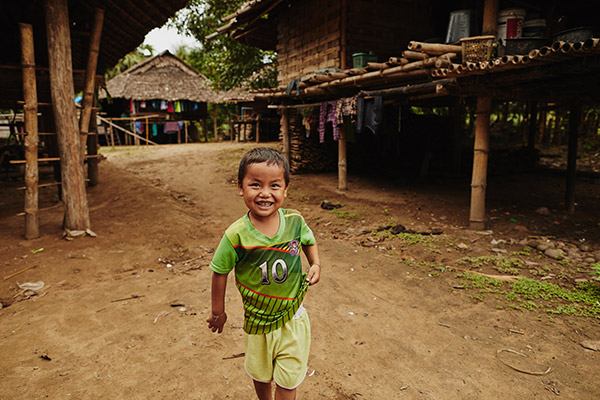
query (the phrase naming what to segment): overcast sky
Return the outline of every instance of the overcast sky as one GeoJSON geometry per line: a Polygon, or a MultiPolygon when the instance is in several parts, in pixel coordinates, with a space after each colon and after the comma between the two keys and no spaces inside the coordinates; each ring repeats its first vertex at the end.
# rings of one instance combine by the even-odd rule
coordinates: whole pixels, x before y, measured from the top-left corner
{"type": "Polygon", "coordinates": [[[168,28],[163,26],[163,27],[154,29],[147,34],[145,38],[144,44],[149,44],[153,46],[155,55],[165,50],[169,50],[171,53],[175,53],[176,48],[183,44],[190,47],[194,47],[198,45],[198,42],[193,38],[181,35],[173,28],[168,28]]]}

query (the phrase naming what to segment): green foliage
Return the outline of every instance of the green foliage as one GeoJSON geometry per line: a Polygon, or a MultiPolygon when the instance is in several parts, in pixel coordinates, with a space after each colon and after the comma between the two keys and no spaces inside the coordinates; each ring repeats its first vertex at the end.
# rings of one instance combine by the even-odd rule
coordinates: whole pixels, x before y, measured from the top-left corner
{"type": "Polygon", "coordinates": [[[184,61],[204,74],[221,89],[225,90],[242,86],[243,83],[248,82],[251,88],[268,87],[276,86],[276,54],[272,51],[266,51],[242,44],[226,35],[220,35],[207,41],[206,37],[216,31],[217,28],[223,25],[222,18],[235,12],[246,1],[242,0],[192,0],[185,8],[179,11],[170,23],[182,33],[193,36],[201,43],[201,47],[192,49],[183,56],[184,61]]]}
{"type": "Polygon", "coordinates": [[[334,214],[338,217],[344,219],[358,219],[359,215],[355,212],[351,212],[338,209],[333,209],[332,212],[334,214]]]}

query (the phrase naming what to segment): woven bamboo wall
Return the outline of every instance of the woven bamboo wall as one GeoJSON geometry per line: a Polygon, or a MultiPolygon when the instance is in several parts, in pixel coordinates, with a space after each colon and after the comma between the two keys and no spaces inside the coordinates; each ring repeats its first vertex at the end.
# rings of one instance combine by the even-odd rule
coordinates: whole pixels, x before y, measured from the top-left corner
{"type": "Polygon", "coordinates": [[[331,68],[339,68],[340,64],[340,2],[336,1],[329,2],[318,0],[308,0],[300,2],[293,2],[291,7],[284,10],[282,15],[279,19],[277,53],[278,51],[278,67],[279,71],[278,82],[280,86],[285,86],[292,80],[313,72],[318,69],[331,68]]]}
{"type": "Polygon", "coordinates": [[[347,0],[348,5],[347,40],[347,65],[352,67],[352,54],[362,52],[372,51],[377,55],[380,62],[385,62],[392,56],[400,56],[410,40],[422,40],[432,37],[435,30],[432,21],[430,1],[366,0],[347,0]]]}

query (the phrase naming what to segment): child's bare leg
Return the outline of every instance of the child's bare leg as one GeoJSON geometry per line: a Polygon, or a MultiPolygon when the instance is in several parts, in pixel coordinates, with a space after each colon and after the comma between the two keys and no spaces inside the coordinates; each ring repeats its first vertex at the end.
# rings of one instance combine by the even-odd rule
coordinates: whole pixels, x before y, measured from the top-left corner
{"type": "Polygon", "coordinates": [[[259,399],[260,400],[272,400],[272,387],[270,382],[267,383],[254,380],[254,385],[256,393],[259,399]]]}
{"type": "Polygon", "coordinates": [[[275,396],[275,400],[295,400],[296,398],[296,389],[291,390],[283,388],[278,385],[276,385],[275,396]]]}

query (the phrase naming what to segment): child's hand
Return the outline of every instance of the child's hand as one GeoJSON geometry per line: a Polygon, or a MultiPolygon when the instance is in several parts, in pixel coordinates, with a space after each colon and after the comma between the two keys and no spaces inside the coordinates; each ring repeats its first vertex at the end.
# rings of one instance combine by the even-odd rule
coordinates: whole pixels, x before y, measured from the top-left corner
{"type": "Polygon", "coordinates": [[[224,325],[227,319],[227,315],[224,311],[221,315],[217,315],[211,314],[209,318],[205,321],[208,323],[208,328],[212,330],[212,332],[214,332],[218,331],[218,333],[222,333],[224,325]]]}
{"type": "Polygon", "coordinates": [[[320,265],[315,263],[316,264],[312,264],[307,274],[306,280],[309,282],[309,285],[313,285],[319,282],[321,269],[320,265]]]}

